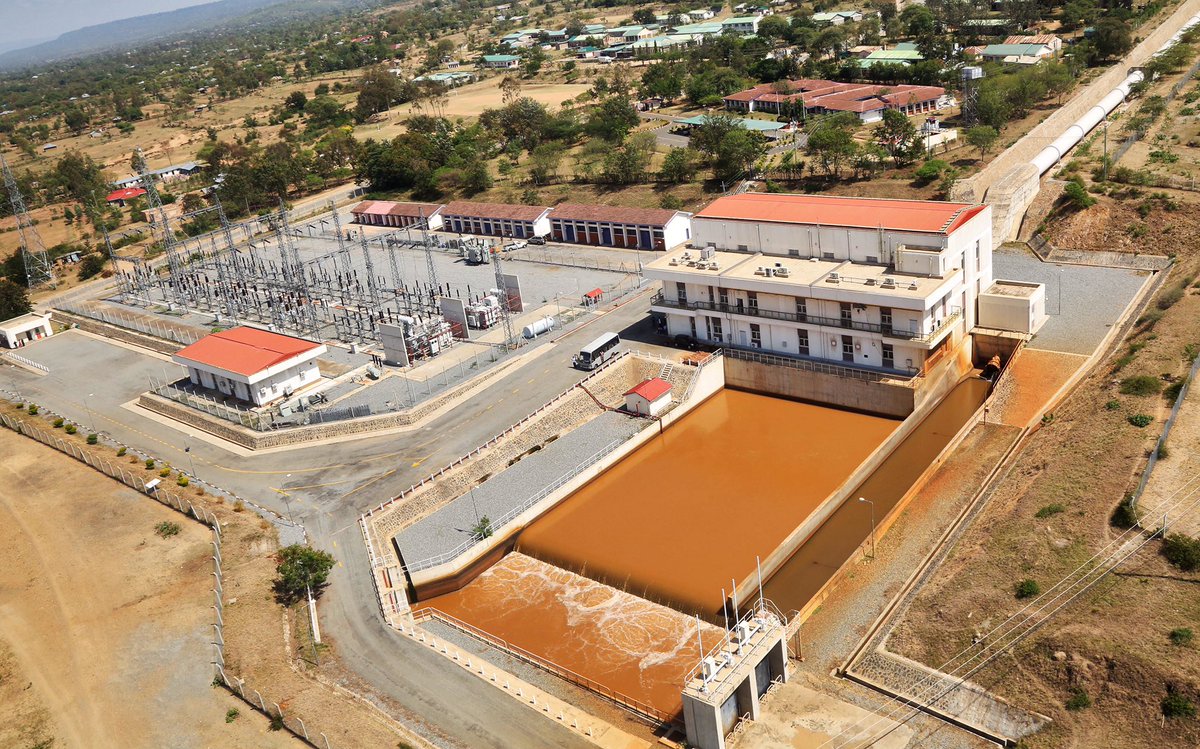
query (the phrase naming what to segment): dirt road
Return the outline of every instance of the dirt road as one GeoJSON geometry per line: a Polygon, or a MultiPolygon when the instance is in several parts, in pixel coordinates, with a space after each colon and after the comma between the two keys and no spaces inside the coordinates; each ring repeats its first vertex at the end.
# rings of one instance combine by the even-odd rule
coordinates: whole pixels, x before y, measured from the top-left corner
{"type": "Polygon", "coordinates": [[[0,727],[0,745],[32,746],[51,738],[54,746],[98,749],[136,747],[291,747],[301,745],[286,734],[268,732],[266,720],[223,691],[210,687],[210,552],[208,531],[58,453],[6,430],[0,430],[0,613],[0,677],[0,704],[6,704],[6,719],[0,727]],[[178,523],[179,534],[161,539],[154,526],[165,521],[178,523]],[[240,717],[227,724],[226,711],[236,707],[240,717]]]}

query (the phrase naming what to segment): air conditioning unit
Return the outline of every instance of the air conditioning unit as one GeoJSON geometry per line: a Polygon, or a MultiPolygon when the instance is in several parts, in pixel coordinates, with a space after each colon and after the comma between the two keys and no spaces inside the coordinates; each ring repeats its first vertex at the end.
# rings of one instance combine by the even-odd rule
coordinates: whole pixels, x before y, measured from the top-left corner
{"type": "Polygon", "coordinates": [[[670,267],[671,266],[677,266],[680,264],[678,259],[675,258],[671,258],[669,262],[670,267]]]}
{"type": "Polygon", "coordinates": [[[893,289],[896,288],[896,282],[895,278],[891,277],[883,277],[881,285],[882,288],[889,288],[893,289]]]}
{"type": "Polygon", "coordinates": [[[914,291],[918,289],[918,285],[916,281],[912,281],[909,286],[908,289],[914,291]]]}
{"type": "Polygon", "coordinates": [[[835,271],[830,273],[826,278],[826,282],[831,283],[840,283],[841,278],[839,273],[835,271]]]}
{"type": "Polygon", "coordinates": [[[715,246],[710,245],[701,249],[700,253],[701,259],[706,260],[711,260],[715,253],[715,246]]]}
{"type": "Polygon", "coordinates": [[[872,278],[867,278],[864,283],[868,286],[872,286],[876,285],[876,280],[872,278]]]}
{"type": "Polygon", "coordinates": [[[755,269],[754,273],[755,275],[764,276],[767,274],[767,268],[760,266],[755,269]]]}
{"type": "Polygon", "coordinates": [[[707,682],[715,678],[722,665],[712,657],[706,657],[702,662],[702,676],[704,681],[707,682]]]}
{"type": "Polygon", "coordinates": [[[779,277],[788,277],[790,273],[789,269],[785,267],[779,267],[775,269],[775,275],[779,277]]]}
{"type": "Polygon", "coordinates": [[[809,262],[811,263],[815,263],[819,262],[819,259],[814,256],[809,258],[809,262]]]}
{"type": "Polygon", "coordinates": [[[710,260],[709,265],[710,269],[715,270],[719,270],[719,265],[717,260],[710,260]]]}

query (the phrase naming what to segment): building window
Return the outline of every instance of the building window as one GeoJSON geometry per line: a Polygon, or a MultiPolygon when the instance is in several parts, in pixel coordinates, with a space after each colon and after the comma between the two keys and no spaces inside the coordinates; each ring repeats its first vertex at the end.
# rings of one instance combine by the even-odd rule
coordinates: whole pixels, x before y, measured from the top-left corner
{"type": "Polygon", "coordinates": [[[976,240],[975,245],[975,271],[978,272],[980,267],[981,240],[976,240]]]}
{"type": "Polygon", "coordinates": [[[829,261],[834,260],[834,253],[830,252],[822,252],[822,259],[829,261]]]}
{"type": "Polygon", "coordinates": [[[723,338],[722,321],[718,318],[708,318],[709,322],[711,340],[718,342],[722,342],[723,338]]]}
{"type": "Polygon", "coordinates": [[[854,357],[853,338],[850,336],[841,336],[842,347],[842,359],[846,362],[854,362],[854,357]]]}
{"type": "Polygon", "coordinates": [[[761,332],[759,324],[750,324],[750,345],[754,348],[761,348],[761,332]]]}
{"type": "Polygon", "coordinates": [[[696,318],[694,317],[689,318],[691,335],[694,340],[697,337],[696,318]]]}
{"type": "Polygon", "coordinates": [[[800,329],[797,331],[798,335],[798,353],[802,355],[809,355],[809,338],[808,331],[804,329],[800,329]]]}
{"type": "Polygon", "coordinates": [[[680,304],[687,304],[687,292],[685,283],[681,282],[676,282],[677,299],[680,304]]]}
{"type": "Polygon", "coordinates": [[[878,256],[872,255],[866,255],[866,263],[871,264],[878,264],[878,256]]]}
{"type": "Polygon", "coordinates": [[[729,301],[728,290],[724,288],[718,288],[718,297],[719,303],[723,309],[728,307],[729,301]]]}
{"type": "Polygon", "coordinates": [[[758,309],[758,300],[757,293],[753,291],[747,291],[747,303],[752,315],[756,313],[758,309]]]}
{"type": "Polygon", "coordinates": [[[881,325],[885,332],[890,330],[892,326],[892,309],[889,307],[881,307],[880,309],[881,325]]]}
{"type": "Polygon", "coordinates": [[[844,302],[840,302],[840,318],[843,323],[850,323],[852,319],[852,308],[850,303],[844,302]]]}
{"type": "Polygon", "coordinates": [[[788,249],[788,255],[792,257],[797,257],[797,258],[801,256],[799,249],[788,249]]]}
{"type": "Polygon", "coordinates": [[[801,321],[805,321],[807,317],[807,300],[804,298],[796,298],[795,303],[797,317],[801,321]]]}
{"type": "Polygon", "coordinates": [[[894,359],[894,347],[890,344],[882,344],[882,365],[886,368],[894,368],[895,364],[894,359]]]}
{"type": "Polygon", "coordinates": [[[738,251],[743,252],[748,252],[749,250],[748,245],[740,244],[737,247],[738,251]]]}
{"type": "Polygon", "coordinates": [[[711,285],[707,287],[708,291],[709,302],[711,303],[715,301],[715,294],[714,289],[711,285]]]}

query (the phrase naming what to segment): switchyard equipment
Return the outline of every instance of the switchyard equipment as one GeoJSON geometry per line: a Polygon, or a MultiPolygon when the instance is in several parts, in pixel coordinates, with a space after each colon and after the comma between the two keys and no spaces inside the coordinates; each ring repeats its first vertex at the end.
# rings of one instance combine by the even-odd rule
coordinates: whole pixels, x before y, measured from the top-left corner
{"type": "Polygon", "coordinates": [[[220,203],[182,216],[184,221],[215,213],[219,228],[198,237],[178,239],[144,166],[141,174],[153,215],[157,215],[156,232],[166,256],[166,267],[155,270],[147,262],[110,253],[117,262],[122,300],[129,302],[213,313],[218,323],[254,322],[275,331],[319,340],[334,339],[351,344],[380,342],[384,335],[381,326],[390,325],[389,338],[402,341],[407,362],[436,355],[454,342],[451,326],[442,315],[431,239],[422,222],[421,235],[430,274],[429,283],[403,281],[394,236],[369,238],[361,231],[357,232],[361,257],[355,259],[348,232],[344,232],[335,206],[331,205],[331,222],[334,247],[322,254],[301,253],[299,241],[310,241],[304,229],[292,226],[286,208],[235,225],[229,222],[220,203]],[[376,267],[375,251],[387,253],[387,273],[376,267]]]}

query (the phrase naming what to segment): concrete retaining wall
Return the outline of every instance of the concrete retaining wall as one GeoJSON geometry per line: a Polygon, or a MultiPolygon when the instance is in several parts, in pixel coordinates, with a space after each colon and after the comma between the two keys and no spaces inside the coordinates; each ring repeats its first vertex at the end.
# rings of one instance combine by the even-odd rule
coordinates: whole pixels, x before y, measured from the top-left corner
{"type": "Polygon", "coordinates": [[[725,379],[728,387],[769,395],[816,403],[894,418],[905,418],[915,410],[915,388],[899,383],[856,381],[832,374],[793,369],[731,357],[725,357],[725,379]]]}

